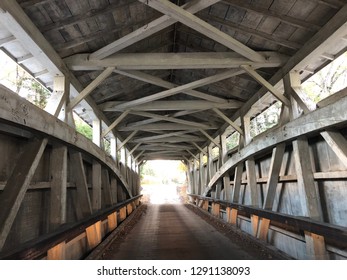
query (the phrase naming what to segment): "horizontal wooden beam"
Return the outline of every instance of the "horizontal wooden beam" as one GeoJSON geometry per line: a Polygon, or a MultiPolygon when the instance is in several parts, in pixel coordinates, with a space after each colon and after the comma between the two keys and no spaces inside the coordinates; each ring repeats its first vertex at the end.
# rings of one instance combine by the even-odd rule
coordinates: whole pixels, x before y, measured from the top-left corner
{"type": "MultiPolygon", "coordinates": [[[[145,104],[138,105],[131,107],[131,111],[166,111],[189,110],[206,110],[215,108],[222,109],[236,109],[240,108],[243,103],[239,101],[231,101],[227,103],[218,103],[198,100],[194,101],[189,100],[185,101],[177,100],[179,101],[155,101],[145,104]]],[[[110,102],[106,102],[98,106],[104,111],[123,111],[127,109],[120,108],[120,105],[124,104],[124,102],[118,101],[112,101],[110,102]]]]}
{"type": "MultiPolygon", "coordinates": [[[[122,127],[119,127],[118,131],[132,131],[136,130],[143,131],[156,131],[185,130],[191,131],[194,127],[187,125],[171,123],[156,123],[154,124],[149,124],[141,126],[131,127],[126,126],[122,127]]],[[[206,124],[208,127],[208,129],[216,129],[219,127],[206,124]]]]}
{"type": "Polygon", "coordinates": [[[89,54],[77,54],[64,59],[70,69],[74,71],[83,71],[102,70],[107,67],[114,67],[119,70],[152,70],[175,69],[220,69],[237,68],[243,65],[249,65],[255,68],[266,68],[279,67],[287,61],[288,57],[284,55],[274,52],[259,52],[259,55],[267,57],[267,61],[258,62],[254,62],[234,52],[207,52],[195,53],[120,53],[101,60],[95,59],[91,59],[89,54]]]}

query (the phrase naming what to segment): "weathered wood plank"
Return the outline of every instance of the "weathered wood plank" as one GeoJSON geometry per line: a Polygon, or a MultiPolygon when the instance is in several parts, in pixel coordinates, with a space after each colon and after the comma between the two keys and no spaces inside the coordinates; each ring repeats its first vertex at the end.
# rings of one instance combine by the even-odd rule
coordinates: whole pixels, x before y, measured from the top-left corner
{"type": "MultiPolygon", "coordinates": [[[[77,200],[78,206],[81,211],[82,217],[78,217],[81,219],[86,216],[91,215],[93,212],[89,194],[88,191],[88,187],[85,173],[83,164],[82,153],[70,150],[70,159],[72,174],[71,180],[75,182],[77,190],[77,200]]],[[[79,212],[77,210],[77,215],[79,212]]]]}
{"type": "Polygon", "coordinates": [[[102,186],[101,173],[101,164],[94,160],[93,162],[92,169],[92,207],[93,211],[97,211],[101,209],[102,205],[101,186],[102,186]]]}
{"type": "Polygon", "coordinates": [[[347,166],[347,141],[345,137],[340,133],[338,131],[330,130],[326,130],[328,131],[321,132],[321,134],[330,147],[345,166],[346,168],[347,166]]]}
{"type": "Polygon", "coordinates": [[[47,144],[48,140],[46,139],[31,141],[20,156],[14,168],[0,197],[0,204],[2,207],[2,211],[0,211],[0,250],[2,249],[5,243],[12,226],[30,183],[31,180],[40,161],[47,144]]]}
{"type": "Polygon", "coordinates": [[[67,192],[67,146],[60,146],[54,145],[51,153],[50,164],[50,176],[51,180],[50,184],[51,192],[50,197],[51,201],[50,216],[50,229],[53,230],[60,226],[62,224],[66,222],[67,192]]]}

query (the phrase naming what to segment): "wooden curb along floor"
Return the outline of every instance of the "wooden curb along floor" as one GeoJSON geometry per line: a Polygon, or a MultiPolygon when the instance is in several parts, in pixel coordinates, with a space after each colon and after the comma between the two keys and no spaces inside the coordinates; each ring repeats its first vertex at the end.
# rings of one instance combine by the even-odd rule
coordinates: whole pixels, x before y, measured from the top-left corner
{"type": "MultiPolygon", "coordinates": [[[[278,259],[289,260],[295,260],[292,257],[276,248],[275,246],[270,245],[267,243],[263,241],[258,239],[251,235],[237,228],[231,224],[219,218],[217,218],[205,210],[195,205],[196,204],[188,203],[187,205],[194,207],[194,210],[197,210],[198,214],[201,214],[201,216],[205,216],[207,222],[215,226],[219,224],[223,225],[223,227],[229,231],[238,235],[244,239],[245,239],[256,246],[260,248],[259,249],[264,251],[272,255],[275,255],[278,259]]],[[[190,207],[186,207],[193,212],[194,212],[190,207]]]]}
{"type": "Polygon", "coordinates": [[[122,222],[121,223],[113,232],[109,234],[109,236],[105,238],[105,240],[100,243],[85,259],[86,260],[96,260],[101,259],[104,253],[111,245],[114,240],[115,239],[119,236],[121,232],[125,230],[125,229],[133,220],[138,218],[145,210],[146,208],[144,204],[141,204],[122,222]]]}

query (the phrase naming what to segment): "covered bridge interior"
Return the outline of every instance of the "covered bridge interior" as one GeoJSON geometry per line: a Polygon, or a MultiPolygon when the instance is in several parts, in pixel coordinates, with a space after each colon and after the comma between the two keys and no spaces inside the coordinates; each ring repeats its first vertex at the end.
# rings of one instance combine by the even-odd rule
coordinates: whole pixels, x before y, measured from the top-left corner
{"type": "Polygon", "coordinates": [[[302,88],[304,82],[347,51],[347,2],[343,0],[173,0],[0,0],[0,48],[52,93],[44,111],[6,88],[0,85],[0,258],[81,259],[91,251],[141,204],[139,169],[145,161],[158,159],[183,161],[187,167],[188,191],[191,203],[248,235],[274,247],[295,259],[347,259],[347,142],[346,138],[347,92],[345,88],[317,102],[310,99],[302,88]],[[265,131],[253,136],[254,119],[275,103],[280,112],[277,124],[265,131]],[[73,112],[93,127],[92,141],[75,131],[73,112]],[[227,140],[235,135],[239,143],[230,149],[227,140]],[[218,149],[218,157],[213,156],[213,149],[218,149]]]}

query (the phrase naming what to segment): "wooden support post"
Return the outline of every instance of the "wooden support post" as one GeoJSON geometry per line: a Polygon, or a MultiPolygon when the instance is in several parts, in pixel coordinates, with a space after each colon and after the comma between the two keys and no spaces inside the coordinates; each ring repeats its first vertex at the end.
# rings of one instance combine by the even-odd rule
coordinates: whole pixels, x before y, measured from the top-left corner
{"type": "Polygon", "coordinates": [[[118,193],[117,188],[118,190],[118,184],[117,180],[113,175],[111,178],[111,190],[113,202],[115,205],[118,201],[118,193]]]}
{"type": "Polygon", "coordinates": [[[94,249],[97,245],[101,243],[102,239],[101,225],[102,227],[101,221],[99,221],[94,224],[86,228],[86,233],[89,250],[90,250],[94,249]]]}
{"type": "MultiPolygon", "coordinates": [[[[251,158],[246,161],[247,182],[249,189],[250,187],[251,199],[251,205],[257,207],[261,207],[261,203],[259,195],[259,190],[257,185],[256,178],[255,159],[251,158]]],[[[254,236],[257,236],[258,227],[259,217],[255,215],[251,215],[252,231],[254,236]]]]}
{"type": "Polygon", "coordinates": [[[47,260],[65,260],[66,258],[66,243],[64,242],[61,243],[55,246],[47,251],[47,260]]]}
{"type": "Polygon", "coordinates": [[[204,189],[203,170],[204,166],[203,168],[203,153],[199,153],[199,182],[197,194],[200,195],[201,195],[201,194],[204,189]]]}
{"type": "Polygon", "coordinates": [[[245,163],[246,167],[247,177],[247,182],[249,189],[250,187],[251,199],[251,205],[257,207],[261,207],[260,200],[259,190],[257,184],[256,172],[255,161],[253,158],[249,158],[245,163]]]}
{"type": "Polygon", "coordinates": [[[328,254],[326,250],[324,237],[313,233],[307,232],[305,231],[306,251],[307,260],[308,259],[316,259],[321,260],[328,259],[328,254]]]}
{"type": "Polygon", "coordinates": [[[341,133],[337,131],[330,130],[321,133],[322,136],[337,156],[345,166],[346,168],[347,166],[347,141],[346,139],[341,133]]]}
{"type": "Polygon", "coordinates": [[[219,218],[220,212],[220,204],[216,203],[212,203],[212,215],[218,218],[219,218]]]}
{"type": "Polygon", "coordinates": [[[203,210],[208,211],[209,203],[206,199],[203,203],[202,208],[203,210]]]}
{"type": "Polygon", "coordinates": [[[47,104],[45,108],[46,111],[63,121],[67,122],[66,110],[66,106],[70,93],[70,83],[68,79],[66,77],[62,76],[56,76],[58,77],[54,77],[53,86],[53,93],[49,99],[47,104]]]}
{"type": "MultiPolygon", "coordinates": [[[[285,150],[285,143],[280,143],[282,144],[277,145],[273,150],[270,166],[269,174],[266,188],[267,190],[263,206],[263,209],[272,210],[278,184],[280,171],[281,170],[282,162],[285,150]]],[[[270,220],[266,219],[261,219],[259,231],[259,238],[267,242],[267,236],[270,224],[270,220]]]]}
{"type": "Polygon", "coordinates": [[[51,180],[50,184],[51,188],[50,201],[51,206],[50,211],[50,231],[54,230],[66,222],[66,211],[67,203],[66,205],[67,195],[67,146],[54,145],[51,153],[50,164],[50,176],[51,180]]]}
{"type": "Polygon", "coordinates": [[[197,166],[196,161],[193,157],[193,194],[198,194],[198,185],[197,170],[197,166]]]}
{"type": "Polygon", "coordinates": [[[115,212],[111,214],[109,214],[107,220],[108,218],[108,231],[110,232],[114,230],[117,226],[118,225],[117,222],[117,213],[115,212]]]}
{"type": "Polygon", "coordinates": [[[232,202],[237,203],[239,203],[241,186],[243,169],[243,162],[240,163],[236,165],[238,166],[235,167],[234,181],[234,188],[233,193],[232,202]]]}
{"type": "Polygon", "coordinates": [[[72,181],[75,182],[77,190],[77,202],[81,212],[77,211],[77,215],[81,215],[81,217],[77,217],[80,219],[84,217],[92,214],[92,207],[88,191],[88,187],[85,174],[82,157],[81,153],[72,150],[70,151],[71,169],[72,181]]]}
{"type": "Polygon", "coordinates": [[[235,226],[237,226],[237,220],[238,210],[230,207],[227,207],[226,211],[227,215],[227,222],[235,226]]]}
{"type": "Polygon", "coordinates": [[[125,205],[124,207],[123,207],[119,210],[120,220],[121,222],[125,220],[127,216],[127,209],[125,205]]]}
{"type": "Polygon", "coordinates": [[[10,231],[16,216],[23,200],[26,192],[42,156],[47,144],[47,139],[42,139],[33,141],[27,145],[17,161],[13,171],[8,179],[0,198],[0,203],[2,211],[0,211],[0,252],[3,247],[10,231]]]}
{"type": "Polygon", "coordinates": [[[244,132],[243,133],[243,144],[241,145],[245,146],[249,144],[252,140],[251,131],[251,121],[250,116],[248,116],[244,115],[246,116],[241,116],[241,121],[243,128],[244,132]]]}
{"type": "MultiPolygon", "coordinates": [[[[315,220],[322,221],[322,212],[319,195],[315,185],[314,180],[311,159],[308,142],[306,138],[302,136],[293,142],[293,148],[294,154],[295,166],[297,177],[298,186],[302,192],[305,199],[303,202],[303,215],[311,218],[315,220]]],[[[316,259],[327,258],[325,246],[324,237],[310,234],[312,233],[305,233],[307,256],[308,259],[316,259]]]]}
{"type": "Polygon", "coordinates": [[[100,147],[102,146],[101,139],[101,120],[99,119],[94,119],[92,129],[93,127],[92,135],[92,139],[93,143],[100,147]]]}
{"type": "Polygon", "coordinates": [[[133,211],[133,208],[131,203],[129,203],[129,205],[128,203],[126,207],[127,213],[128,217],[133,211]]]}
{"type": "MultiPolygon", "coordinates": [[[[219,167],[221,167],[228,159],[226,140],[226,136],[224,132],[223,134],[220,135],[220,145],[221,147],[219,153],[220,151],[219,167]]],[[[231,194],[230,177],[228,172],[223,178],[223,183],[226,200],[227,201],[231,201],[232,199],[231,194]]]]}
{"type": "Polygon", "coordinates": [[[102,205],[101,186],[102,185],[101,178],[101,164],[94,160],[93,162],[92,169],[92,209],[95,211],[97,211],[101,209],[102,205]]]}
{"type": "Polygon", "coordinates": [[[117,144],[116,146],[117,141],[115,137],[113,135],[110,139],[110,144],[111,152],[110,154],[113,159],[113,160],[117,161],[117,144]]]}
{"type": "Polygon", "coordinates": [[[213,161],[212,148],[211,144],[207,146],[207,170],[206,183],[207,183],[211,180],[212,176],[212,165],[213,161]]]}
{"type": "Polygon", "coordinates": [[[113,200],[110,183],[109,174],[108,170],[107,169],[103,169],[102,172],[102,187],[104,195],[105,200],[105,204],[106,206],[110,206],[113,205],[113,200]]]}

